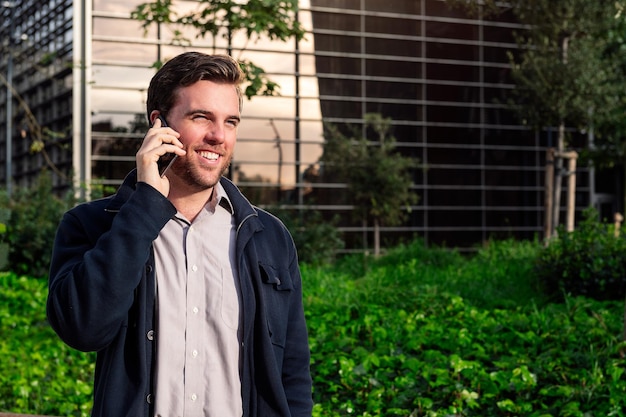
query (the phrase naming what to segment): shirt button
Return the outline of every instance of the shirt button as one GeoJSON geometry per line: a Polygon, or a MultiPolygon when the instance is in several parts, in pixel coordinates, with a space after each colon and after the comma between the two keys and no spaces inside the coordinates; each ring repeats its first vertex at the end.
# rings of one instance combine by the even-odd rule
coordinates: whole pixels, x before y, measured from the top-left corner
{"type": "Polygon", "coordinates": [[[195,265],[192,266],[192,271],[195,272],[197,271],[198,267],[195,265]]]}
{"type": "Polygon", "coordinates": [[[192,394],[191,396],[191,400],[194,401],[198,400],[197,399],[197,395],[196,394],[192,394]]]}
{"type": "Polygon", "coordinates": [[[152,400],[153,398],[152,394],[148,394],[146,397],[146,401],[148,404],[152,404],[152,400]]]}
{"type": "Polygon", "coordinates": [[[151,341],[155,340],[154,339],[154,330],[149,330],[146,335],[147,339],[151,341]]]}
{"type": "Polygon", "coordinates": [[[197,350],[193,350],[192,352],[192,356],[195,357],[197,357],[198,353],[198,352],[197,350]]]}
{"type": "Polygon", "coordinates": [[[197,314],[199,310],[198,307],[193,307],[193,308],[192,310],[194,314],[197,314]]]}

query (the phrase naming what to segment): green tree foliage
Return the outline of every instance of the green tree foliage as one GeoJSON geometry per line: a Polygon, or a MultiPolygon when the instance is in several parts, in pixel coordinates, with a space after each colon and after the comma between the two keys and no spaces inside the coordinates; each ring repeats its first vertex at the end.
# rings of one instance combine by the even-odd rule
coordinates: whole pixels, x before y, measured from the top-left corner
{"type": "MultiPolygon", "coordinates": [[[[593,161],[595,166],[599,168],[621,168],[626,175],[626,123],[626,94],[618,90],[617,105],[607,109],[603,114],[603,119],[598,121],[594,129],[595,137],[594,146],[588,150],[588,155],[593,161]]],[[[623,80],[626,79],[626,17],[624,13],[623,4],[615,3],[618,10],[615,21],[615,25],[606,31],[606,36],[608,40],[608,47],[605,53],[607,59],[617,66],[623,80]]],[[[622,181],[626,188],[626,182],[622,181]]],[[[626,199],[626,191],[624,194],[626,199]]]]}
{"type": "MultiPolygon", "coordinates": [[[[567,126],[595,132],[595,148],[582,154],[596,161],[597,166],[624,166],[626,162],[626,72],[626,23],[623,14],[624,1],[604,0],[515,0],[504,2],[493,0],[446,0],[450,5],[463,8],[471,13],[489,17],[505,12],[511,13],[525,27],[515,34],[518,46],[515,51],[509,51],[511,74],[515,87],[509,98],[509,104],[519,115],[522,122],[536,130],[558,126],[557,151],[564,151],[569,141],[567,126]]],[[[562,167],[563,159],[557,158],[554,197],[556,207],[560,206],[562,167]]],[[[558,224],[559,210],[554,211],[554,221],[558,224]]]]}
{"type": "Polygon", "coordinates": [[[592,125],[601,125],[621,104],[621,99],[626,91],[626,82],[618,61],[609,51],[611,39],[606,35],[620,23],[622,19],[615,19],[614,1],[603,0],[590,2],[585,0],[535,0],[518,3],[515,13],[522,22],[532,26],[530,30],[517,36],[523,51],[518,61],[513,60],[513,76],[517,86],[514,97],[524,120],[536,128],[556,126],[563,122],[567,125],[585,129],[592,125]]]}
{"type": "Polygon", "coordinates": [[[337,126],[327,124],[324,148],[320,161],[326,181],[345,182],[348,188],[348,202],[354,206],[353,215],[356,220],[369,224],[373,224],[375,229],[375,253],[379,254],[379,226],[384,225],[394,226],[399,224],[407,218],[411,204],[416,204],[419,198],[411,188],[413,183],[411,169],[417,167],[417,160],[401,155],[396,148],[396,140],[390,133],[391,120],[378,114],[366,114],[365,119],[366,132],[351,130],[349,135],[345,135],[337,126]],[[368,132],[373,133],[375,140],[370,140],[367,136],[368,132]]]}
{"type": "MultiPolygon", "coordinates": [[[[164,25],[172,30],[174,43],[190,46],[192,40],[184,36],[185,30],[190,29],[196,34],[196,38],[211,37],[214,41],[219,36],[227,40],[230,49],[232,40],[238,34],[245,36],[247,43],[256,41],[263,37],[284,42],[291,38],[299,40],[304,37],[304,31],[296,17],[298,9],[298,0],[248,0],[243,2],[236,0],[200,0],[198,7],[178,13],[173,0],[158,0],[140,4],[132,11],[131,16],[140,21],[145,29],[154,24],[164,25]]],[[[236,56],[246,77],[247,83],[245,94],[249,98],[255,95],[275,95],[280,87],[265,75],[264,69],[256,65],[251,61],[236,56]]],[[[157,62],[156,67],[163,63],[157,62]]]]}
{"type": "Polygon", "coordinates": [[[470,12],[490,16],[509,11],[528,29],[517,31],[516,36],[519,50],[509,52],[512,74],[516,87],[511,98],[512,104],[518,111],[523,122],[537,129],[565,124],[583,129],[603,124],[615,119],[617,108],[625,109],[623,99],[626,91],[626,79],[624,75],[624,59],[615,53],[624,46],[624,19],[620,14],[620,3],[613,0],[515,0],[503,3],[492,0],[445,0],[451,5],[464,8],[470,12]]]}

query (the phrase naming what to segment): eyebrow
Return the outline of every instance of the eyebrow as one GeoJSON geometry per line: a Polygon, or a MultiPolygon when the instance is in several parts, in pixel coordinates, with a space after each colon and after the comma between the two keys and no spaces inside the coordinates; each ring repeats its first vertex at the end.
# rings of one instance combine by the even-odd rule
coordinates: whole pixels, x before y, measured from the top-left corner
{"type": "MultiPolygon", "coordinates": [[[[193,109],[186,112],[185,113],[186,118],[195,114],[201,114],[214,116],[214,112],[208,110],[200,109],[193,109]]],[[[239,122],[241,121],[241,117],[237,114],[238,115],[231,115],[226,118],[229,120],[235,119],[239,122]]]]}

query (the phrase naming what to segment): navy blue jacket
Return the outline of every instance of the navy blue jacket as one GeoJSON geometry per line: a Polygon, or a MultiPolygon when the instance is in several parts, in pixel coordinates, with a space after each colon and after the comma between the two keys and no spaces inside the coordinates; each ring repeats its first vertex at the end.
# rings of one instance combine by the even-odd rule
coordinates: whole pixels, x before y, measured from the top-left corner
{"type": "MultiPolygon", "coordinates": [[[[155,280],[152,244],[162,228],[176,212],[174,206],[154,188],[144,183],[136,183],[136,174],[133,170],[114,196],[79,205],[65,214],[58,228],[51,262],[47,313],[51,325],[65,343],[80,351],[97,351],[92,417],[151,417],[153,413],[152,401],[155,342],[155,280]]],[[[312,406],[309,347],[302,303],[302,287],[295,246],[287,230],[276,217],[251,205],[230,181],[222,179],[222,184],[233,205],[237,227],[236,256],[242,295],[242,311],[241,376],[244,417],[311,416],[312,406]]]]}

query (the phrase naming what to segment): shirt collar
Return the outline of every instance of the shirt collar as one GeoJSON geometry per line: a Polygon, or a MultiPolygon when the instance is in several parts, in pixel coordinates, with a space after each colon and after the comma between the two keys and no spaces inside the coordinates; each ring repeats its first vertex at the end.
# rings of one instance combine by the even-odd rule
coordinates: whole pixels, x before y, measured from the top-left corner
{"type": "MultiPolygon", "coordinates": [[[[210,199],[206,204],[203,209],[210,213],[214,213],[218,205],[229,212],[232,216],[234,213],[234,208],[231,201],[222,185],[218,182],[214,187],[210,199]]],[[[183,218],[180,213],[176,213],[174,217],[178,221],[189,224],[189,221],[183,218]]],[[[199,216],[204,216],[201,212],[199,216]]]]}
{"type": "Polygon", "coordinates": [[[234,213],[234,209],[232,203],[225,190],[219,181],[214,188],[213,196],[216,197],[211,199],[213,201],[218,201],[220,206],[228,211],[232,216],[234,213]]]}

